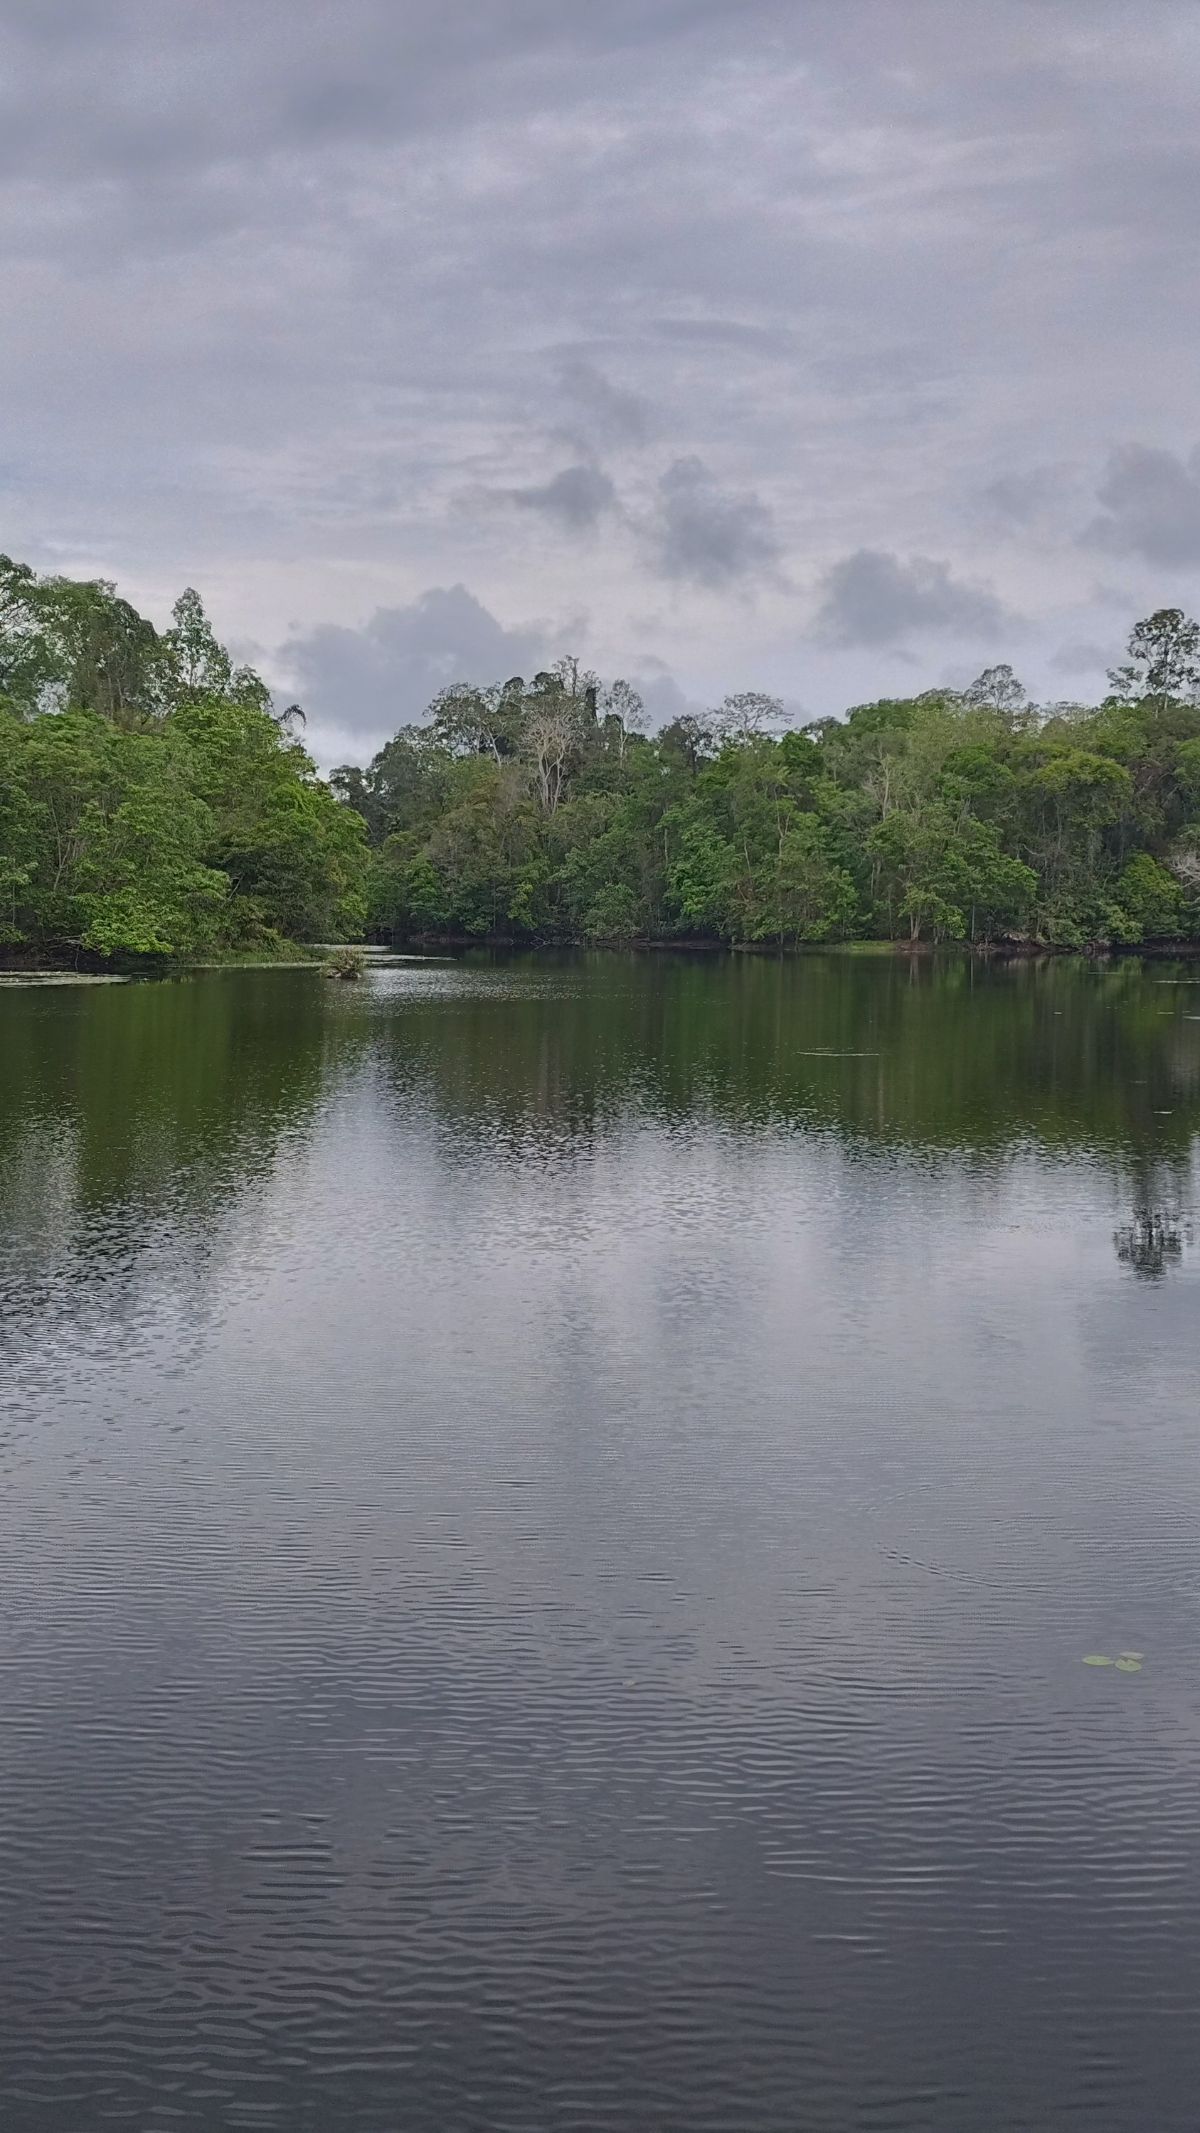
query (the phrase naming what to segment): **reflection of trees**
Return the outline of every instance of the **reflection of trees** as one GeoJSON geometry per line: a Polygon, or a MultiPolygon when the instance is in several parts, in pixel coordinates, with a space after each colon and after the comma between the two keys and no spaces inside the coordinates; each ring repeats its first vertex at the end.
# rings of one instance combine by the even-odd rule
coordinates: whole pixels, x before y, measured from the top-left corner
{"type": "Polygon", "coordinates": [[[1122,1197],[1131,1211],[1128,1219],[1112,1233],[1117,1258],[1143,1280],[1155,1281],[1180,1264],[1192,1241],[1192,1226],[1184,1211],[1196,1202],[1195,1144],[1190,1136],[1186,1144],[1148,1149],[1144,1146],[1131,1149],[1123,1166],[1122,1197]]]}
{"type": "Polygon", "coordinates": [[[563,956],[460,965],[437,1001],[414,998],[387,1025],[387,1069],[405,1087],[421,1085],[445,1130],[463,1147],[503,1140],[512,1151],[552,1133],[574,1141],[625,1114],[681,1121],[711,1116],[742,1131],[781,1126],[832,1132],[851,1140],[950,1155],[1002,1156],[1023,1142],[1048,1150],[1099,1152],[1129,1177],[1126,1206],[1189,1204],[1180,1180],[1143,1184],[1139,1167],[1171,1157],[1187,1169],[1200,1121],[1200,1025],[1185,1020],[1185,998],[1133,961],[1105,967],[1075,959],[1012,963],[852,954],[797,957],[563,956]]]}
{"type": "Polygon", "coordinates": [[[1023,1148],[1098,1158],[1112,1175],[1125,1220],[1114,1241],[1122,1262],[1149,1279],[1178,1264],[1190,1240],[1181,1211],[1195,1206],[1200,1103],[1200,1023],[1190,1021],[1191,984],[1129,962],[1106,968],[1066,959],[1042,965],[818,954],[792,959],[629,955],[487,959],[409,970],[366,988],[325,987],[310,973],[233,974],[191,983],[21,995],[0,1001],[0,1338],[49,1315],[63,1342],[121,1338],[156,1295],[195,1321],[228,1249],[232,1223],[272,1178],[280,1148],[305,1135],[320,1103],[364,1062],[390,1116],[419,1114],[436,1128],[440,1154],[454,1162],[573,1160],[628,1126],[801,1132],[955,1161],[994,1163],[1023,1148]]]}
{"type": "Polygon", "coordinates": [[[352,1038],[347,1018],[331,1015],[327,989],[310,972],[236,973],[181,983],[23,993],[0,1001],[0,1343],[11,1363],[22,1353],[103,1353],[130,1341],[164,1307],[193,1327],[202,1322],[214,1264],[226,1250],[233,1218],[271,1174],[281,1142],[308,1126],[328,1076],[330,1047],[352,1038]]]}
{"type": "Polygon", "coordinates": [[[1178,1212],[1157,1208],[1139,1208],[1134,1211],[1132,1220],[1114,1231],[1114,1243],[1118,1259],[1131,1267],[1139,1279],[1157,1280],[1182,1262],[1185,1249],[1192,1241],[1190,1224],[1185,1223],[1178,1212]]]}

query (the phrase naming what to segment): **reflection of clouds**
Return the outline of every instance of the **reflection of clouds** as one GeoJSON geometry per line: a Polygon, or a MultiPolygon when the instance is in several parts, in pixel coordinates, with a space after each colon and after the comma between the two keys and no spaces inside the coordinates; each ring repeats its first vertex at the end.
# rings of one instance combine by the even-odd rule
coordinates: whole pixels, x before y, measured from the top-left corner
{"type": "Polygon", "coordinates": [[[833,1191],[838,1211],[821,1228],[793,1175],[783,1243],[747,1279],[795,1272],[796,1222],[816,1257],[857,1287],[861,1230],[896,1178],[962,1248],[1016,1229],[1026,1269],[1041,1246],[1020,1212],[1046,1162],[1105,1183],[1107,1205],[1087,1204],[1080,1223],[1126,1266],[1148,1281],[1182,1265],[1199,1194],[1195,1149],[1200,1113],[1185,1082],[1195,1065],[1145,972],[1130,963],[1109,975],[1061,962],[1038,970],[885,958],[709,958],[561,956],[404,962],[373,969],[363,988],[322,987],[310,975],[273,973],[5,1003],[0,1131],[0,1351],[80,1373],[99,1359],[161,1343],[178,1358],[204,1346],[234,1263],[245,1294],[261,1279],[262,1237],[306,1172],[293,1158],[327,1148],[330,1111],[348,1098],[357,1124],[314,1237],[327,1260],[345,1192],[371,1206],[380,1163],[395,1169],[408,1243],[434,1234],[447,1207],[490,1239],[495,1261],[525,1248],[568,1266],[589,1242],[626,1266],[668,1224],[674,1271],[642,1265],[636,1285],[692,1315],[699,1296],[722,1308],[734,1232],[743,1244],[761,1230],[781,1149],[812,1169],[813,1208],[833,1191]],[[720,1207],[725,1259],[677,1254],[720,1207]]]}
{"type": "Polygon", "coordinates": [[[1160,1208],[1137,1208],[1130,1222],[1114,1231],[1114,1244],[1118,1259],[1130,1267],[1139,1279],[1155,1280],[1182,1264],[1185,1251],[1193,1242],[1192,1224],[1182,1219],[1178,1211],[1170,1211],[1160,1208]]]}

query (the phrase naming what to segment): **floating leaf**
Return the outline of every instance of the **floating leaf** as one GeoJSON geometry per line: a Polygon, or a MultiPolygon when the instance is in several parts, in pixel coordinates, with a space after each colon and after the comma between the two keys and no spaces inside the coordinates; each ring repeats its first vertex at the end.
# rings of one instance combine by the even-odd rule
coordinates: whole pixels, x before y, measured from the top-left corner
{"type": "Polygon", "coordinates": [[[1129,1672],[1142,1670],[1142,1660],[1126,1657],[1121,1657],[1115,1663],[1117,1670],[1129,1672]]]}
{"type": "Polygon", "coordinates": [[[1114,1661],[1108,1656],[1092,1654],[1085,1657],[1083,1663],[1090,1666],[1103,1667],[1113,1665],[1114,1661]]]}
{"type": "Polygon", "coordinates": [[[1122,1650],[1118,1657],[1123,1660],[1142,1661],[1146,1655],[1143,1652],[1134,1650],[1122,1650]]]}

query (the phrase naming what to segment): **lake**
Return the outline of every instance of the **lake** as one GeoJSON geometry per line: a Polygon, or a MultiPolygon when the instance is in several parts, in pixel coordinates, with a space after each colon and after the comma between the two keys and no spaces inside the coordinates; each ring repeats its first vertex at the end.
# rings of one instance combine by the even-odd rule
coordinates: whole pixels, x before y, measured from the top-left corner
{"type": "Polygon", "coordinates": [[[1200,1287],[1193,1241],[1200,1128],[1200,966],[823,954],[794,959],[583,956],[380,965],[358,986],[284,969],[97,990],[0,988],[0,2121],[6,2133],[233,2129],[373,2133],[836,2133],[1193,2132],[1200,2117],[1200,1287]]]}

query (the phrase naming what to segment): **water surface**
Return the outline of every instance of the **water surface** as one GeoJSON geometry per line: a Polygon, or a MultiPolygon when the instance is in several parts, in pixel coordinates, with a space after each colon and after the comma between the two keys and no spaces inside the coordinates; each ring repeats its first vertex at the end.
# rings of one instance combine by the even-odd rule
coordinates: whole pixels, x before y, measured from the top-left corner
{"type": "Polygon", "coordinates": [[[729,961],[600,957],[378,968],[360,988],[288,970],[92,991],[6,991],[0,1003],[0,2121],[7,2133],[231,2128],[374,2133],[795,2133],[1194,2129],[1200,2116],[1200,1931],[1196,1151],[1200,1120],[1200,972],[1156,964],[1008,966],[851,956],[729,961]],[[1137,1672],[1081,1662],[1142,1652],[1137,1672]]]}

